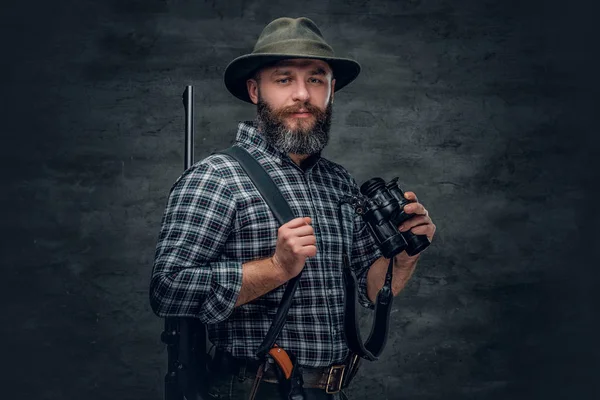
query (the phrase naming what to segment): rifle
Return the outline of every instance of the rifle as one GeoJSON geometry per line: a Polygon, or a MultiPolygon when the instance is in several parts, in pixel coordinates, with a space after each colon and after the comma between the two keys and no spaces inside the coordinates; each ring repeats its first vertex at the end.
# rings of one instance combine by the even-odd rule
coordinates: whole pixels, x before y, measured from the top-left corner
{"type": "MultiPolygon", "coordinates": [[[[165,377],[164,400],[207,400],[208,382],[207,370],[208,358],[206,350],[207,335],[205,326],[198,320],[193,318],[173,317],[165,318],[164,330],[161,335],[161,341],[167,345],[168,368],[165,377]]],[[[182,95],[185,112],[184,157],[184,170],[190,168],[193,163],[194,155],[193,149],[194,129],[194,95],[193,86],[188,85],[182,95]]]]}

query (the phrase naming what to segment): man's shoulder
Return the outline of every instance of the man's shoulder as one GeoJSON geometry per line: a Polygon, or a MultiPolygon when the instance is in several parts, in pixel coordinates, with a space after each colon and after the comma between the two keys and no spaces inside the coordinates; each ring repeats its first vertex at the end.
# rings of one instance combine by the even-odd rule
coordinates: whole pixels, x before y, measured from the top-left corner
{"type": "Polygon", "coordinates": [[[237,164],[235,160],[231,157],[225,154],[218,152],[214,152],[199,162],[202,164],[208,166],[212,169],[217,172],[223,172],[230,171],[235,168],[237,164]]]}
{"type": "Polygon", "coordinates": [[[211,185],[216,186],[224,185],[227,186],[228,181],[237,174],[239,174],[239,167],[233,159],[225,154],[214,153],[194,163],[179,176],[173,184],[173,188],[183,185],[187,187],[192,188],[204,182],[212,182],[211,185]]]}
{"type": "Polygon", "coordinates": [[[237,170],[237,162],[229,156],[221,153],[215,152],[196,162],[185,172],[192,174],[205,174],[228,175],[237,170]]]}

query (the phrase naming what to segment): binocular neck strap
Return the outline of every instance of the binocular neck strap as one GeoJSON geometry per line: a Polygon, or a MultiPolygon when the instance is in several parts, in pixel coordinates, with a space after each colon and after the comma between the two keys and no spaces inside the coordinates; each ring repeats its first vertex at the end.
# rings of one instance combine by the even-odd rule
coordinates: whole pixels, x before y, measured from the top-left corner
{"type": "MultiPolygon", "coordinates": [[[[394,257],[389,260],[388,268],[383,286],[378,293],[376,301],[373,322],[369,336],[364,344],[361,337],[357,319],[358,304],[357,293],[357,281],[356,276],[350,265],[350,261],[348,256],[344,250],[343,259],[343,272],[345,299],[344,326],[346,339],[349,349],[360,357],[372,361],[376,361],[386,345],[389,328],[389,321],[393,298],[393,293],[391,287],[393,275],[394,257]]],[[[339,207],[339,218],[343,231],[343,227],[342,202],[339,207]]]]}

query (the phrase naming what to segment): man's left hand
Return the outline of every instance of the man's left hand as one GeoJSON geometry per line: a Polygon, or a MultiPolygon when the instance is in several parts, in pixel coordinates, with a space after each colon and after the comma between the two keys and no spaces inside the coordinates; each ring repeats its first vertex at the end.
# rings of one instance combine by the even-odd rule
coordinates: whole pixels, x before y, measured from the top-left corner
{"type": "Polygon", "coordinates": [[[406,199],[415,202],[404,205],[404,211],[408,214],[414,214],[411,218],[405,221],[398,227],[401,232],[411,230],[411,232],[417,235],[426,235],[430,241],[432,241],[436,228],[431,219],[428,212],[422,204],[418,202],[417,195],[413,192],[405,192],[404,195],[406,199]]]}
{"type": "MultiPolygon", "coordinates": [[[[426,235],[429,240],[432,241],[436,228],[424,206],[418,202],[416,195],[412,192],[405,192],[404,195],[407,200],[415,202],[407,204],[404,208],[404,212],[415,215],[403,222],[399,228],[400,232],[405,232],[409,230],[416,235],[426,235]]],[[[411,257],[404,250],[401,253],[395,256],[392,290],[395,297],[405,286],[411,277],[416,267],[421,252],[411,257]]],[[[382,256],[373,264],[368,275],[368,298],[375,304],[378,291],[380,290],[384,282],[389,260],[382,256]]]]}
{"type": "MultiPolygon", "coordinates": [[[[413,192],[408,191],[403,194],[406,199],[413,202],[404,206],[404,211],[408,214],[414,214],[412,217],[402,223],[398,228],[400,232],[410,231],[417,235],[426,235],[431,242],[435,234],[436,226],[432,221],[427,210],[422,204],[418,202],[417,195],[413,192]]],[[[404,278],[408,279],[414,270],[417,261],[421,253],[415,255],[411,257],[404,251],[396,256],[395,264],[408,276],[404,278]]]]}

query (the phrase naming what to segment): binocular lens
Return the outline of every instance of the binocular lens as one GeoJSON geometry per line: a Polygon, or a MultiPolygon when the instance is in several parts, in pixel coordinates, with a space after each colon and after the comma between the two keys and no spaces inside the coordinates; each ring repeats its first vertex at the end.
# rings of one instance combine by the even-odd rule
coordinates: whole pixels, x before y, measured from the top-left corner
{"type": "Polygon", "coordinates": [[[370,198],[374,197],[376,193],[386,187],[385,181],[381,178],[372,178],[361,185],[360,192],[364,195],[370,198]]]}
{"type": "Polygon", "coordinates": [[[431,243],[428,238],[424,235],[416,235],[411,232],[406,232],[403,236],[406,241],[408,245],[406,251],[409,256],[413,256],[419,253],[429,246],[431,243]]]}

